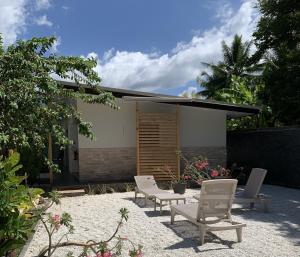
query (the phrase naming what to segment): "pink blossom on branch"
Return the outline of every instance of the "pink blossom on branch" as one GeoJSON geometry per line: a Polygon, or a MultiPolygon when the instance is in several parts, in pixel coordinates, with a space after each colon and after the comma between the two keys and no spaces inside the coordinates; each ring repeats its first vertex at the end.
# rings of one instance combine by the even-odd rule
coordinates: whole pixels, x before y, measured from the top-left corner
{"type": "Polygon", "coordinates": [[[60,223],[61,220],[60,215],[56,214],[53,216],[53,221],[56,223],[60,223]]]}
{"type": "Polygon", "coordinates": [[[132,257],[142,257],[142,253],[140,249],[135,250],[134,248],[134,250],[130,250],[129,252],[129,256],[132,257]]]}
{"type": "Polygon", "coordinates": [[[197,169],[198,170],[203,170],[204,169],[209,165],[207,160],[202,160],[204,161],[199,160],[201,161],[196,162],[195,166],[197,169]]]}
{"type": "Polygon", "coordinates": [[[215,177],[219,175],[218,171],[214,169],[212,170],[211,171],[211,177],[215,177]]]}
{"type": "Polygon", "coordinates": [[[112,253],[109,251],[104,252],[103,254],[99,253],[96,254],[96,257],[112,257],[112,253]]]}
{"type": "Polygon", "coordinates": [[[104,253],[103,252],[102,257],[112,257],[112,253],[109,251],[108,251],[104,253]]]}
{"type": "Polygon", "coordinates": [[[191,178],[191,176],[189,175],[185,175],[184,178],[186,180],[190,180],[191,178]]]}
{"type": "Polygon", "coordinates": [[[52,217],[51,216],[52,222],[56,230],[58,230],[61,224],[59,223],[61,223],[61,219],[60,215],[56,214],[52,217]]]}

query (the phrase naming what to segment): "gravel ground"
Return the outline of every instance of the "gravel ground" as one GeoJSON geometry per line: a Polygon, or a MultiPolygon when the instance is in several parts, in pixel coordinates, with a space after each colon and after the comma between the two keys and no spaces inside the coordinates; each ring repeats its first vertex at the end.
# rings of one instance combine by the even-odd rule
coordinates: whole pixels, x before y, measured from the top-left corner
{"type": "MultiPolygon", "coordinates": [[[[143,245],[143,256],[155,257],[180,256],[261,256],[286,256],[293,257],[300,256],[300,190],[266,185],[262,191],[272,197],[271,212],[266,214],[258,207],[250,210],[246,207],[232,209],[233,220],[246,223],[247,227],[243,231],[243,242],[236,243],[236,235],[234,230],[209,233],[206,237],[206,242],[203,246],[199,246],[197,227],[188,222],[181,216],[176,216],[177,223],[170,225],[169,207],[165,206],[163,215],[153,211],[153,205],[151,201],[147,207],[142,206],[144,202],[140,197],[135,204],[133,200],[134,192],[99,195],[87,195],[79,197],[73,197],[63,198],[61,206],[51,207],[51,213],[60,213],[67,211],[72,215],[75,228],[75,233],[69,237],[70,240],[85,241],[89,239],[100,240],[109,237],[113,232],[119,217],[118,210],[122,207],[126,207],[130,212],[129,221],[120,229],[120,234],[126,236],[135,242],[143,245]]],[[[36,256],[39,251],[46,243],[46,234],[42,226],[38,225],[36,232],[24,256],[29,257],[36,256]]],[[[70,249],[75,254],[79,252],[77,247],[67,249],[58,249],[54,256],[64,257],[70,249]]],[[[195,194],[198,190],[187,190],[188,202],[194,202],[191,196],[195,194]]],[[[124,256],[128,256],[128,250],[124,249],[124,256]]]]}

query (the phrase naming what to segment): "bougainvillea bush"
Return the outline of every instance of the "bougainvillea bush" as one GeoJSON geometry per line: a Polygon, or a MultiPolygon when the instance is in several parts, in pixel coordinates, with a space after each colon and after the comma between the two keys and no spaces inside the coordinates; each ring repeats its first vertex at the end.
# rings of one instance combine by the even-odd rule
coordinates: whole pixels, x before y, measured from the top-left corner
{"type": "Polygon", "coordinates": [[[230,175],[230,170],[227,169],[219,165],[216,166],[218,167],[212,167],[209,162],[207,158],[200,155],[200,156],[193,157],[189,159],[185,157],[180,153],[180,158],[184,161],[184,165],[183,176],[184,176],[186,180],[191,180],[195,182],[200,185],[202,185],[201,184],[203,180],[212,179],[218,177],[229,177],[230,175]]]}
{"type": "Polygon", "coordinates": [[[198,156],[190,158],[185,157],[181,152],[177,152],[184,164],[184,168],[182,174],[177,178],[176,173],[170,166],[166,165],[158,170],[162,171],[166,173],[170,176],[172,183],[185,183],[189,181],[192,181],[200,185],[201,185],[202,181],[204,180],[222,177],[229,177],[231,173],[230,170],[223,167],[219,165],[216,167],[212,167],[209,162],[207,158],[202,156],[198,156]]]}

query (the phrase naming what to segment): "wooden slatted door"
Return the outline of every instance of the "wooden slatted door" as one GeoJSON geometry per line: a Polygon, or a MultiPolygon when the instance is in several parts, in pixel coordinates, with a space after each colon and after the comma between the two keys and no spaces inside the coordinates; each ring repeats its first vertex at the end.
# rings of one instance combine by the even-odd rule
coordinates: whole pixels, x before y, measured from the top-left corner
{"type": "Polygon", "coordinates": [[[137,175],[154,175],[155,179],[159,181],[170,180],[170,176],[159,169],[167,165],[172,169],[177,177],[179,176],[179,158],[177,153],[176,153],[179,148],[178,131],[178,111],[175,113],[146,113],[137,111],[137,175]]]}

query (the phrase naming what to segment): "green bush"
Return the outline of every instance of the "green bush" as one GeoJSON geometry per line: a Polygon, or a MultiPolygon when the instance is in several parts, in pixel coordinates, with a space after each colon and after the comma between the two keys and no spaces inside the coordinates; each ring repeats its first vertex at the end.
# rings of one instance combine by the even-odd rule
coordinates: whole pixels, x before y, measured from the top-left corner
{"type": "Polygon", "coordinates": [[[19,164],[20,156],[18,153],[14,153],[6,159],[0,158],[0,189],[1,187],[0,196],[0,256],[6,255],[10,251],[20,248],[26,241],[28,237],[33,231],[33,227],[36,221],[34,217],[29,213],[35,206],[35,202],[43,192],[41,189],[29,188],[26,185],[22,184],[26,176],[17,176],[16,172],[23,167],[19,164]]]}

